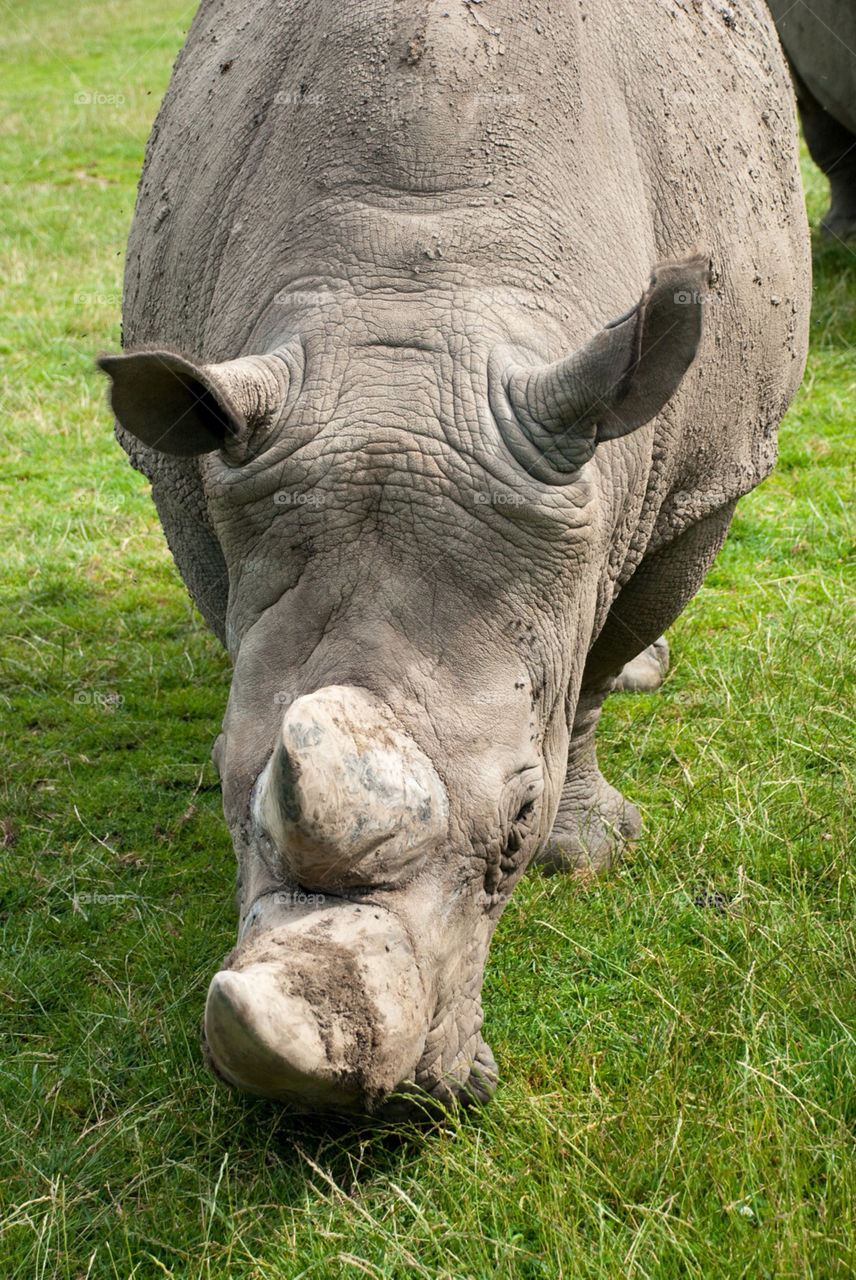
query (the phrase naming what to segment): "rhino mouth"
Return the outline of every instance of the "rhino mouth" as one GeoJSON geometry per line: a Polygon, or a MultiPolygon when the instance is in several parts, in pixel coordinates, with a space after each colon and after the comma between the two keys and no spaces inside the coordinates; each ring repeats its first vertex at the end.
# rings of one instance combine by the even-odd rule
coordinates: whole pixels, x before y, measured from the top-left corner
{"type": "Polygon", "coordinates": [[[210,983],[203,1022],[203,1052],[215,1075],[242,1091],[274,1099],[302,1112],[356,1114],[401,1118],[460,1102],[484,1102],[492,1095],[497,1077],[495,1062],[479,1033],[481,1020],[469,1036],[455,1035],[454,1017],[438,1014],[436,990],[424,977],[404,929],[390,909],[343,900],[298,908],[281,906],[275,892],[256,905],[249,930],[210,983]]]}

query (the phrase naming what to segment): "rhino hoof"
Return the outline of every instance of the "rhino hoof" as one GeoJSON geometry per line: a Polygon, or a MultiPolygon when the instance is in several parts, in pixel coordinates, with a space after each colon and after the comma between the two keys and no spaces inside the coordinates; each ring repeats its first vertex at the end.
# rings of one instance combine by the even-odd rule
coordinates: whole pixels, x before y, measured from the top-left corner
{"type": "Polygon", "coordinates": [[[614,687],[615,692],[646,692],[655,690],[661,686],[669,667],[669,647],[666,637],[662,636],[634,659],[624,665],[614,687]]]}
{"type": "Polygon", "coordinates": [[[626,844],[638,838],[642,828],[641,816],[637,807],[628,801],[617,791],[607,785],[603,788],[617,798],[614,804],[597,806],[582,815],[568,814],[555,824],[548,841],[535,860],[535,864],[545,873],[571,872],[585,876],[607,871],[620,857],[626,844]]]}

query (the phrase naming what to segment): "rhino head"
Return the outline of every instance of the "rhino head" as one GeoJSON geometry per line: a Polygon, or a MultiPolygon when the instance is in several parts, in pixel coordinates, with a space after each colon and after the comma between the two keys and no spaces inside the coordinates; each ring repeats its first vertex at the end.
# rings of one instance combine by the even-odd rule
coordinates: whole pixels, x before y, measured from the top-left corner
{"type": "Polygon", "coordinates": [[[238,1087],[313,1111],[388,1112],[423,1099],[485,1100],[496,1086],[496,1065],[482,1033],[481,985],[492,932],[515,884],[549,836],[565,779],[569,736],[586,656],[605,593],[622,516],[644,493],[652,439],[639,430],[664,408],[696,354],[708,273],[707,260],[695,258],[658,267],[638,305],[567,357],[546,360],[519,326],[489,323],[478,311],[449,323],[423,303],[342,301],[339,325],[295,306],[288,325],[259,353],[208,365],[162,349],[101,358],[119,425],[150,449],[199,461],[207,508],[230,573],[226,636],[235,667],[228,706],[214,753],[239,866],[241,918],[238,944],[210,985],[203,1022],[207,1052],[215,1071],[238,1087]]]}

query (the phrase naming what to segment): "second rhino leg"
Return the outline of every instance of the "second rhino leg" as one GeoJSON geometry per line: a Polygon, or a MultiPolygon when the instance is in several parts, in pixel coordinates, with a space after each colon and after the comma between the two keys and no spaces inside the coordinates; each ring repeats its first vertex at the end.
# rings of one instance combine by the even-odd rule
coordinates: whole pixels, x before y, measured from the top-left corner
{"type": "Polygon", "coordinates": [[[534,862],[549,870],[606,870],[621,853],[626,843],[640,834],[641,821],[638,809],[602,776],[597,761],[595,734],[603,703],[610,692],[621,685],[624,669],[644,654],[646,644],[655,649],[659,641],[654,640],[674,621],[698,589],[724,541],[736,501],[732,500],[705,516],[645,560],[616,599],[601,633],[588,655],[583,681],[571,731],[566,778],[552,832],[534,862]]]}
{"type": "Polygon", "coordinates": [[[604,778],[598,766],[595,737],[603,703],[613,687],[613,681],[606,681],[596,689],[583,689],[580,694],[570,739],[566,779],[550,838],[536,859],[537,864],[548,870],[606,870],[627,841],[634,839],[642,828],[639,810],[604,778]]]}
{"type": "Polygon", "coordinates": [[[802,83],[797,81],[798,99],[804,135],[811,157],[830,182],[830,206],[821,223],[822,235],[845,240],[856,236],[856,135],[817,102],[802,83]]]}

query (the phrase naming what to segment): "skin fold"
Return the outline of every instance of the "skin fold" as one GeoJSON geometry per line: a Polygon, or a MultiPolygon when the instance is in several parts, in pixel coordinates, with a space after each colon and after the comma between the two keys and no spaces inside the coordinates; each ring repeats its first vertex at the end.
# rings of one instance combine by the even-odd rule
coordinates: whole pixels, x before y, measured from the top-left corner
{"type": "Polygon", "coordinates": [[[302,6],[210,0],[195,17],[150,139],[128,251],[124,306],[125,355],[105,357],[120,443],[147,477],[175,560],[198,607],[233,657],[232,691],[214,754],[240,871],[240,941],[211,984],[204,1026],[211,1067],[233,1084],[311,1110],[395,1113],[430,1102],[486,1100],[498,1073],[482,1034],[481,983],[493,928],[517,881],[534,860],[552,868],[603,867],[638,830],[638,814],[600,775],[593,741],[601,705],[625,665],[657,640],[698,588],[726,534],[734,503],[773,468],[776,428],[803,374],[810,295],[808,237],[798,173],[795,110],[786,69],[766,7],[746,1],[729,23],[712,3],[512,4],[499,0],[315,5],[311,24],[302,6]]]}

